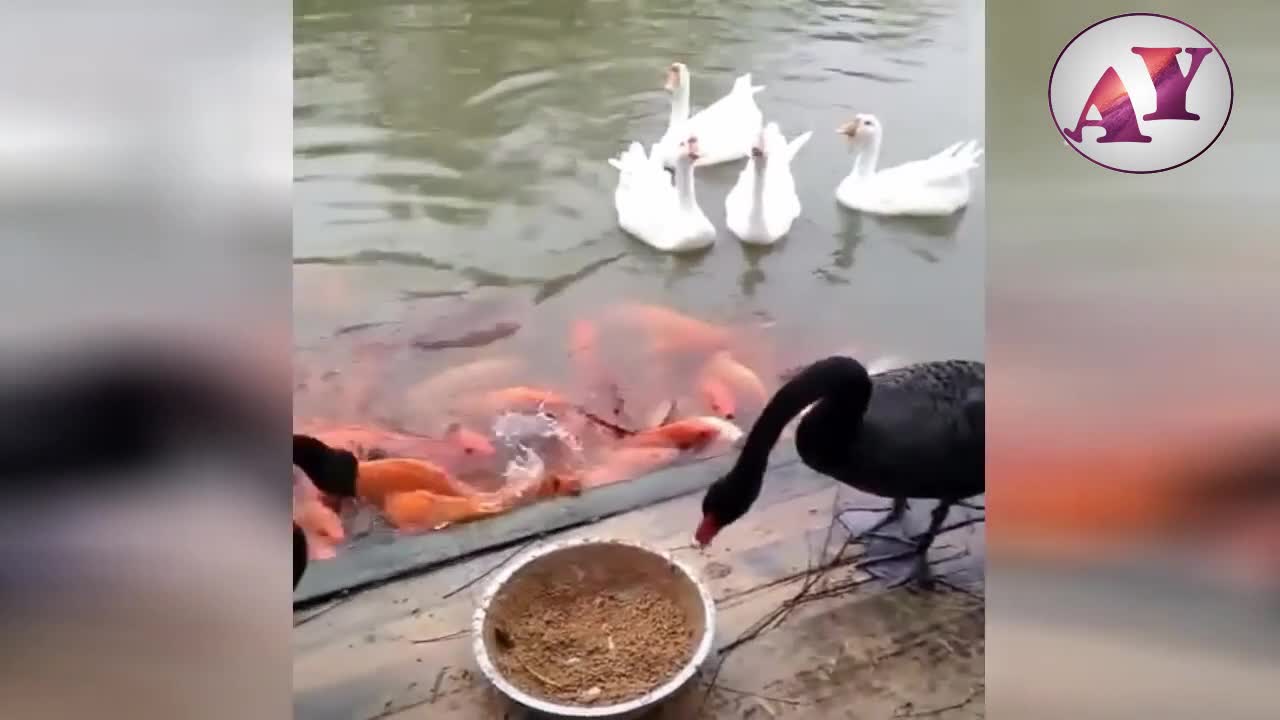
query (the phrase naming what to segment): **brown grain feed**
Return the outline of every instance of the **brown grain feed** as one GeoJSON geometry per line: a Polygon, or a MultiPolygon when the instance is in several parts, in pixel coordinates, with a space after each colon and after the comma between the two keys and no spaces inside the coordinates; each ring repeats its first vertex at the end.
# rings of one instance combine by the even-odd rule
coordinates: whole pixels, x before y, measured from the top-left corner
{"type": "Polygon", "coordinates": [[[495,614],[496,664],[506,679],[520,689],[542,699],[576,705],[614,704],[637,698],[673,677],[692,655],[696,632],[679,606],[656,588],[639,582],[603,588],[590,584],[565,583],[545,585],[495,614]]]}

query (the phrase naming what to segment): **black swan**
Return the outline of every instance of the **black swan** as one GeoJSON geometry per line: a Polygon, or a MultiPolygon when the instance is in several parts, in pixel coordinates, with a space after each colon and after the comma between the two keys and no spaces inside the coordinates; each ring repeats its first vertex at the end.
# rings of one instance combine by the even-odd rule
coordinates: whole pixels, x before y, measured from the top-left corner
{"type": "Polygon", "coordinates": [[[868,533],[902,517],[908,498],[938,499],[928,530],[916,538],[914,571],[908,579],[927,580],[928,570],[926,553],[954,504],[985,492],[985,365],[978,361],[948,360],[914,364],[871,376],[858,360],[838,356],[821,359],[801,371],[775,393],[748,434],[735,465],[708,489],[702,504],[703,518],[694,536],[697,544],[704,547],[725,527],[745,515],[761,491],[770,452],[789,422],[808,407],[795,432],[797,453],[807,466],[858,490],[894,500],[889,514],[868,533]]]}
{"type": "MultiPolygon", "coordinates": [[[[356,483],[358,467],[357,457],[348,451],[332,448],[315,438],[307,435],[293,434],[293,464],[303,471],[317,488],[327,494],[343,498],[352,498],[356,496],[356,483]]],[[[293,528],[294,554],[293,558],[294,588],[296,588],[307,567],[308,550],[305,535],[295,522],[293,528]]]]}

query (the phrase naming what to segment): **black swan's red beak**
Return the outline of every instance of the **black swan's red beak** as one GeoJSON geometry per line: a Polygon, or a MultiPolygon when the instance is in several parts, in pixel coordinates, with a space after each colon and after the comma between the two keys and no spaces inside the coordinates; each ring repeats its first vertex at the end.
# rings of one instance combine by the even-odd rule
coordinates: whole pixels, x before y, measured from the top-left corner
{"type": "Polygon", "coordinates": [[[712,541],[721,528],[720,524],[715,518],[710,515],[705,515],[695,532],[694,537],[695,543],[699,546],[706,546],[712,541]]]}

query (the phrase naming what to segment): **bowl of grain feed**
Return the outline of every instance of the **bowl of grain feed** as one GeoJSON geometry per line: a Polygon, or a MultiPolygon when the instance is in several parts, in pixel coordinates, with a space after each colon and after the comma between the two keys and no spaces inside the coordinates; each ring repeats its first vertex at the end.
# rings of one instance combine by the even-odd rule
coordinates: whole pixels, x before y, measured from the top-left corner
{"type": "Polygon", "coordinates": [[[473,648],[479,668],[499,690],[514,701],[533,710],[560,717],[620,718],[638,715],[671,696],[691,679],[712,649],[715,606],[709,592],[692,569],[665,552],[623,539],[584,538],[550,543],[525,552],[502,568],[485,590],[473,618],[473,648]]]}

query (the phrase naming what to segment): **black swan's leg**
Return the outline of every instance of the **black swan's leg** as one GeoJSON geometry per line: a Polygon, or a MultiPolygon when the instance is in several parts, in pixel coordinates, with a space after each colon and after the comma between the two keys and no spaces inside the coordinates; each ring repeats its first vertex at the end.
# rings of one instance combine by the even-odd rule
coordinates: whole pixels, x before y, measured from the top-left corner
{"type": "Polygon", "coordinates": [[[853,506],[840,509],[837,516],[841,525],[846,529],[852,539],[857,540],[875,535],[881,530],[894,523],[900,521],[907,509],[907,502],[905,498],[896,498],[889,507],[865,507],[853,506]],[[883,512],[885,516],[870,526],[862,529],[845,516],[855,513],[876,513],[883,512]]]}
{"type": "Polygon", "coordinates": [[[872,570],[872,566],[894,565],[901,567],[904,562],[910,565],[909,570],[890,582],[888,587],[893,588],[914,583],[925,589],[931,589],[934,584],[928,561],[928,552],[946,519],[955,501],[941,501],[932,512],[929,528],[916,539],[914,550],[870,560],[864,565],[872,574],[886,580],[893,575],[885,570],[872,570]]]}
{"type": "Polygon", "coordinates": [[[922,554],[927,554],[928,550],[936,538],[939,531],[943,526],[954,502],[944,500],[939,503],[932,512],[930,526],[917,540],[917,551],[922,554]]]}
{"type": "Polygon", "coordinates": [[[907,579],[908,583],[913,580],[923,589],[932,589],[934,585],[928,561],[928,552],[945,522],[954,501],[941,501],[932,512],[930,525],[924,534],[919,537],[916,547],[917,558],[912,572],[907,579]]]}

